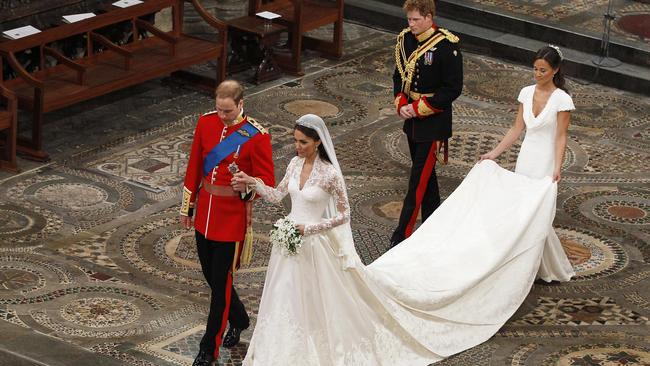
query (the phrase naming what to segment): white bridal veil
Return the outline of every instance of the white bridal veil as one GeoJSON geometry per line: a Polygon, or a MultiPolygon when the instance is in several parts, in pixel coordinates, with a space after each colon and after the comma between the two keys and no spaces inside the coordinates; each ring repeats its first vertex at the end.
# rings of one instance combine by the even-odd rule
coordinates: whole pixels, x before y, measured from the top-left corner
{"type": "MultiPolygon", "coordinates": [[[[322,118],[313,114],[307,114],[300,117],[296,122],[299,125],[310,128],[316,131],[325,150],[332,164],[338,173],[342,182],[344,190],[346,190],[344,177],[335,152],[334,145],[326,125],[322,118]]],[[[342,268],[347,269],[362,264],[355,249],[353,237],[350,223],[349,221],[344,224],[333,228],[331,231],[335,237],[334,244],[338,245],[337,251],[342,260],[342,268]]],[[[329,202],[325,214],[325,218],[331,218],[335,216],[337,212],[335,200],[332,196],[329,202]]]]}

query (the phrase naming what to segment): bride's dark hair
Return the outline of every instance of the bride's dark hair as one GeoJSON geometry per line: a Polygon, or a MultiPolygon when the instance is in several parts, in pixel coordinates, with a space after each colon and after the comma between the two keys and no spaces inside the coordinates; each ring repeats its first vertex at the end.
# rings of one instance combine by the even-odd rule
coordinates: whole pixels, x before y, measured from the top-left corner
{"type": "MultiPolygon", "coordinates": [[[[308,137],[316,141],[320,141],[320,138],[316,130],[299,124],[294,125],[294,129],[299,131],[308,137]]],[[[322,143],[318,145],[318,149],[319,157],[326,162],[331,163],[331,161],[322,143]]]]}
{"type": "Polygon", "coordinates": [[[555,70],[557,70],[553,78],[553,82],[556,87],[563,90],[568,94],[569,92],[565,85],[566,83],[561,67],[562,60],[562,56],[559,50],[555,48],[550,46],[544,46],[538,50],[533,61],[534,62],[540,59],[544,60],[555,70]]]}

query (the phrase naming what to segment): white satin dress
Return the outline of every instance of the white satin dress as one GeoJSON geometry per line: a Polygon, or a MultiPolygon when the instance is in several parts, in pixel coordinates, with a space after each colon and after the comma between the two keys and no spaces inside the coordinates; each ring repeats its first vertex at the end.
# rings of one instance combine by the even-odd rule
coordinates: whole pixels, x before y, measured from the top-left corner
{"type": "Polygon", "coordinates": [[[333,166],[317,158],[311,175],[303,188],[299,188],[300,173],[305,160],[297,157],[290,162],[285,176],[276,189],[258,184],[256,190],[267,200],[278,202],[289,193],[292,206],[290,218],[307,226],[304,243],[298,256],[284,257],[279,248],[273,248],[268,268],[256,326],[243,365],[252,366],[298,365],[319,366],[425,366],[482,343],[496,333],[524,301],[538,273],[545,279],[568,280],[574,273],[558,242],[549,241],[555,210],[557,185],[551,181],[552,166],[540,165],[539,154],[552,154],[557,111],[573,109],[564,95],[556,91],[536,120],[530,114],[532,97],[521,91],[528,129],[517,166],[519,174],[506,170],[489,160],[477,164],[458,187],[412,236],[367,266],[363,266],[355,252],[352,259],[341,252],[350,236],[340,235],[336,229],[349,222],[350,211],[342,177],[333,166]],[[325,208],[334,196],[338,213],[329,219],[323,219],[325,208]]]}

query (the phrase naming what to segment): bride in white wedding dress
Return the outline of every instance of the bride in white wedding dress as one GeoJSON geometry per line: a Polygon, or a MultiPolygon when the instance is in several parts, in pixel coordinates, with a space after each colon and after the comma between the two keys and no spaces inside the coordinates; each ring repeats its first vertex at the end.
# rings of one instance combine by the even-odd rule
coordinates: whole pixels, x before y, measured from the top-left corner
{"type": "Polygon", "coordinates": [[[555,124],[560,111],[573,109],[567,94],[554,93],[539,113],[537,93],[526,94],[522,92],[523,114],[528,130],[517,165],[518,174],[502,169],[492,161],[508,144],[501,144],[472,169],[460,185],[413,235],[368,266],[363,265],[355,251],[349,222],[350,210],[343,178],[325,122],[316,115],[305,115],[298,120],[294,132],[298,156],[292,159],[282,180],[276,189],[241,173],[236,173],[234,181],[252,185],[264,199],[277,203],[290,194],[292,207],[289,215],[304,235],[304,242],[297,256],[284,256],[280,247],[272,249],[255,329],[243,365],[376,366],[424,366],[482,343],[494,335],[524,301],[539,271],[548,279],[568,280],[573,274],[560,245],[547,256],[547,240],[555,213],[556,184],[550,176],[556,172],[552,157],[550,170],[539,163],[553,148],[556,138],[542,128],[536,133],[532,124],[555,124]],[[528,114],[526,104],[534,108],[528,114]]]}

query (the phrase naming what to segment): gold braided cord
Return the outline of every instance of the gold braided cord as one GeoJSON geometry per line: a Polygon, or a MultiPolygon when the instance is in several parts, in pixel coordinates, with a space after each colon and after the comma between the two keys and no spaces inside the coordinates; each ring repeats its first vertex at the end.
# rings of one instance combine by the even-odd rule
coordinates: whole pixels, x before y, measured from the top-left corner
{"type": "Polygon", "coordinates": [[[404,68],[402,63],[402,59],[406,60],[405,51],[403,47],[404,36],[411,30],[409,28],[405,28],[398,36],[395,48],[395,61],[397,69],[402,79],[404,79],[405,75],[404,68]],[[401,53],[402,57],[399,57],[401,53]]]}
{"type": "Polygon", "coordinates": [[[432,48],[438,43],[444,39],[446,39],[453,43],[457,43],[460,39],[452,33],[445,29],[439,27],[440,33],[436,34],[410,54],[408,58],[406,56],[404,46],[404,37],[410,30],[410,28],[406,28],[398,35],[395,50],[395,64],[402,80],[402,91],[408,95],[416,66],[417,61],[421,56],[432,48]]]}
{"type": "Polygon", "coordinates": [[[430,38],[427,42],[423,44],[411,54],[407,62],[406,69],[406,80],[403,85],[403,92],[408,95],[412,81],[413,75],[416,65],[418,59],[437,44],[444,39],[446,39],[444,35],[439,33],[430,38]]]}

